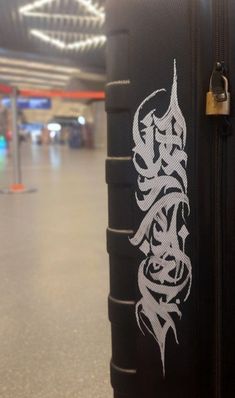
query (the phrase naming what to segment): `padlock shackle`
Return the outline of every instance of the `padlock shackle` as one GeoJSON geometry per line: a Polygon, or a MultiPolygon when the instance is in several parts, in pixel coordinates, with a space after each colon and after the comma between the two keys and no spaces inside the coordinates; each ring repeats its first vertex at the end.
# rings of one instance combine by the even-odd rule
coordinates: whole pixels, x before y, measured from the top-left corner
{"type": "Polygon", "coordinates": [[[217,102],[224,102],[227,100],[228,96],[228,80],[224,75],[217,71],[213,71],[213,72],[210,79],[209,90],[210,91],[212,92],[217,102]]]}

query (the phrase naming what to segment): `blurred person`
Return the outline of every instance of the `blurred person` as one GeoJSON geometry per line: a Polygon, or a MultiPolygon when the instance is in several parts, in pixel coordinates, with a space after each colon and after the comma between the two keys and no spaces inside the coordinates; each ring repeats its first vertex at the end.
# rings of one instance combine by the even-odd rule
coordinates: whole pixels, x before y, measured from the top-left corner
{"type": "Polygon", "coordinates": [[[42,129],[41,138],[41,144],[44,145],[49,145],[50,143],[50,134],[49,130],[45,127],[42,129]]]}
{"type": "Polygon", "coordinates": [[[83,144],[82,139],[81,130],[81,126],[79,125],[75,125],[71,127],[69,141],[69,147],[73,149],[77,149],[82,147],[83,144]]]}

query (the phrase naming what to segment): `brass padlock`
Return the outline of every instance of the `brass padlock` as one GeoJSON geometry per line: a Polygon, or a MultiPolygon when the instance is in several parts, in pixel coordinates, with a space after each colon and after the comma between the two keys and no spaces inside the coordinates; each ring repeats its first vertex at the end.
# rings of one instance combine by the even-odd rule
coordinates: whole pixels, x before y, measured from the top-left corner
{"type": "Polygon", "coordinates": [[[206,115],[212,116],[213,115],[217,116],[218,115],[229,115],[230,113],[230,94],[228,91],[228,79],[224,76],[222,76],[223,80],[224,80],[225,96],[225,100],[219,101],[216,97],[212,90],[211,81],[210,82],[210,86],[208,94],[207,92],[206,103],[206,115]]]}

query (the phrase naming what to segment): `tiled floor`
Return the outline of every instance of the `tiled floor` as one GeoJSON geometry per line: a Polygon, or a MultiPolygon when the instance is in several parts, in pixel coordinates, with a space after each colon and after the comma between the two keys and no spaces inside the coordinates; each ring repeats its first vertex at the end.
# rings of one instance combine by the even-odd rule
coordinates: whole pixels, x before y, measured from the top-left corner
{"type": "MultiPolygon", "coordinates": [[[[61,147],[40,147],[23,144],[22,149],[23,174],[25,184],[30,187],[37,187],[39,192],[31,194],[0,195],[0,346],[0,398],[112,398],[112,393],[109,384],[110,336],[107,314],[108,276],[108,260],[105,249],[105,230],[107,223],[106,187],[104,181],[104,167],[105,153],[100,151],[74,151],[61,147]]],[[[3,152],[0,155],[0,187],[7,186],[11,181],[12,172],[11,167],[12,158],[7,158],[3,152]]]]}

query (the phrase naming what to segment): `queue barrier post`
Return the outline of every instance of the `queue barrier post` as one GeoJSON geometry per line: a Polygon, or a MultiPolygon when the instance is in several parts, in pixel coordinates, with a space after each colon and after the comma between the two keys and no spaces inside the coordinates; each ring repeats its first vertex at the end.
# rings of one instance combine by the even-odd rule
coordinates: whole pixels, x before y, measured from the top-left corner
{"type": "Polygon", "coordinates": [[[13,182],[9,188],[3,189],[0,190],[0,193],[6,194],[13,193],[27,193],[34,192],[37,190],[33,188],[26,188],[22,181],[21,165],[20,148],[19,136],[18,127],[18,115],[17,102],[18,92],[17,88],[13,87],[12,88],[8,87],[9,90],[7,92],[7,85],[3,92],[10,94],[11,100],[12,122],[12,147],[13,169],[13,182]]]}

